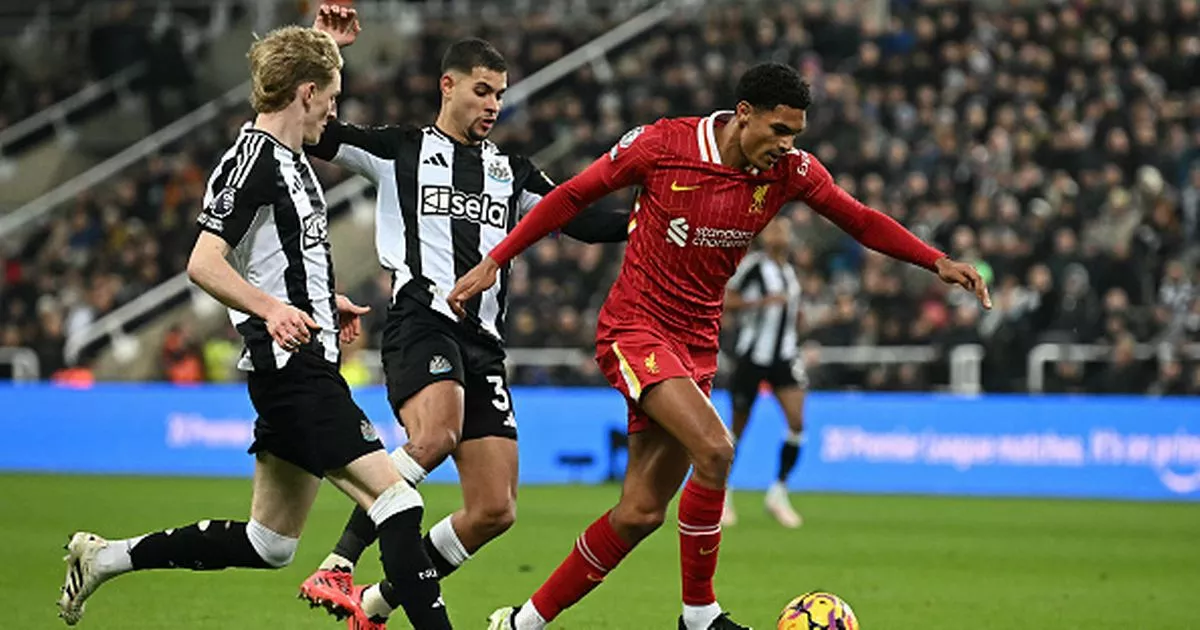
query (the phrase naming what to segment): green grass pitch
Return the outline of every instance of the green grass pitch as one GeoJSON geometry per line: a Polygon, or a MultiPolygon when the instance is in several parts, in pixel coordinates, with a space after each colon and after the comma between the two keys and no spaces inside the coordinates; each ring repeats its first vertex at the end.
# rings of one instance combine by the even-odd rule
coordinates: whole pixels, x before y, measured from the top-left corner
{"type": "MultiPolygon", "coordinates": [[[[783,531],[761,512],[759,493],[738,493],[741,524],[725,531],[717,587],[721,603],[743,622],[762,630],[773,628],[775,615],[791,597],[814,587],[834,591],[852,603],[866,630],[1014,630],[1020,628],[1155,630],[1200,628],[1196,606],[1200,583],[1200,505],[1063,501],[812,495],[795,497],[808,522],[798,531],[783,531]]],[[[52,606],[63,577],[61,547],[72,530],[85,528],[113,538],[213,517],[245,518],[250,484],[245,480],[0,475],[0,599],[6,604],[0,627],[24,630],[64,627],[52,606]]],[[[297,630],[345,627],[295,599],[296,587],[331,547],[348,513],[348,502],[327,486],[317,503],[294,565],[277,572],[231,571],[199,574],[163,571],[121,577],[99,589],[79,627],[88,630],[276,628],[297,630]]],[[[524,601],[570,549],[576,534],[616,499],[617,487],[523,487],[518,525],[443,584],[456,627],[482,629],[486,615],[497,606],[524,601]]],[[[564,615],[554,627],[565,629],[674,629],[679,609],[677,536],[671,523],[639,547],[600,589],[564,615]]],[[[426,486],[427,524],[456,507],[460,497],[453,486],[426,486]]],[[[358,576],[365,579],[379,576],[377,552],[370,551],[358,576]]],[[[393,628],[409,627],[398,619],[393,628]]]]}

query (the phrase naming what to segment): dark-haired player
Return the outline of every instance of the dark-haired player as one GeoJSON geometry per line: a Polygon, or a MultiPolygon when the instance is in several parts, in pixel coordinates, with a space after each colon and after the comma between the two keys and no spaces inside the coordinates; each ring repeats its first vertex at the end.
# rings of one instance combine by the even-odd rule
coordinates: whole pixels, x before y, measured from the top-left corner
{"type": "Polygon", "coordinates": [[[618,505],[587,528],[568,557],[522,607],[497,609],[490,621],[492,630],[538,630],[597,586],[637,543],[663,524],[667,507],[692,467],[678,507],[683,607],[679,629],[740,630],[718,604],[712,587],[720,542],[720,520],[734,448],[729,434],[707,397],[717,365],[718,332],[725,287],[753,238],[787,201],[802,200],[868,247],[936,272],[942,280],[973,290],[986,306],[990,304],[985,285],[973,267],[949,259],[886,216],[861,204],[834,184],[826,168],[811,155],[794,148],[794,138],[805,129],[810,89],[793,68],[778,64],[761,64],[747,71],[738,83],[736,109],[698,118],[667,119],[628,132],[608,154],[548,195],[479,265],[460,280],[448,298],[455,309],[493,284],[500,267],[603,195],[628,186],[640,186],[624,261],[619,276],[601,310],[598,324],[596,360],[610,381],[629,400],[629,460],[618,505]]]}
{"type": "MultiPolygon", "coordinates": [[[[487,139],[498,117],[507,85],[507,61],[489,42],[473,38],[454,42],[444,55],[440,80],[441,108],[432,125],[362,127],[331,120],[320,142],[305,148],[310,155],[339,164],[371,180],[377,188],[375,245],[381,266],[393,274],[393,295],[383,334],[381,353],[390,405],[407,432],[408,442],[391,454],[398,471],[414,487],[449,455],[455,460],[463,496],[463,507],[435,523],[423,539],[440,579],[454,571],[483,546],[509,529],[515,519],[518,476],[517,425],[507,384],[503,333],[507,281],[469,302],[466,326],[460,324],[444,300],[456,279],[476,265],[517,224],[517,220],[555,186],[527,157],[507,153],[487,139]]],[[[362,553],[377,538],[369,514],[356,508],[331,554],[301,586],[301,595],[311,603],[328,607],[335,614],[357,613],[351,574],[362,553]]],[[[626,240],[628,212],[587,212],[564,228],[564,234],[589,242],[626,240]]],[[[347,46],[359,30],[354,10],[324,6],[321,22],[347,46]]]]}

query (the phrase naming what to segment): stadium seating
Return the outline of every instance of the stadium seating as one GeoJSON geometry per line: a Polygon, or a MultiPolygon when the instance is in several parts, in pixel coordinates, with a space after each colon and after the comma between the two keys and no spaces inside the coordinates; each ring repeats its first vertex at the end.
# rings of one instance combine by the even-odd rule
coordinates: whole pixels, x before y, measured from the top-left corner
{"type": "MultiPolygon", "coordinates": [[[[822,159],[842,186],[957,257],[977,261],[991,282],[996,309],[983,313],[961,292],[947,291],[928,275],[864,251],[800,204],[789,209],[797,224],[796,264],[804,280],[804,324],[816,387],[920,390],[946,381],[947,364],[849,367],[815,365],[820,346],[983,345],[983,387],[992,392],[1024,389],[1027,354],[1041,342],[1111,345],[1111,360],[1054,363],[1045,384],[1049,391],[1200,393],[1200,366],[1175,350],[1200,338],[1200,90],[1200,18],[1195,0],[1144,3],[1031,4],[1029,10],[996,12],[985,3],[947,0],[894,0],[889,21],[866,19],[852,4],[718,3],[695,16],[678,16],[610,57],[603,68],[585,67],[510,115],[494,138],[511,149],[533,154],[565,134],[573,143],[570,155],[546,167],[555,179],[569,177],[631,127],[664,116],[702,114],[731,104],[734,81],[749,64],[768,59],[794,64],[812,81],[816,101],[800,145],[822,159]],[[1149,362],[1133,350],[1140,343],[1164,348],[1149,362]]],[[[203,173],[243,112],[237,112],[187,145],[120,179],[105,193],[78,200],[76,209],[27,244],[0,244],[0,345],[33,346],[50,369],[61,365],[62,334],[182,267],[203,173]]],[[[427,22],[410,56],[348,71],[342,116],[357,121],[433,120],[438,50],[450,39],[471,33],[494,40],[514,65],[512,83],[612,26],[604,20],[563,22],[547,17],[526,24],[520,38],[501,21],[476,30],[466,21],[427,22]]],[[[589,349],[594,319],[620,260],[619,246],[585,246],[560,238],[541,243],[515,264],[508,321],[512,345],[589,349]]],[[[576,366],[517,370],[517,383],[602,383],[589,361],[576,366]]],[[[382,280],[350,291],[358,300],[379,305],[387,299],[382,280]]],[[[327,185],[341,175],[323,168],[327,185]]]]}

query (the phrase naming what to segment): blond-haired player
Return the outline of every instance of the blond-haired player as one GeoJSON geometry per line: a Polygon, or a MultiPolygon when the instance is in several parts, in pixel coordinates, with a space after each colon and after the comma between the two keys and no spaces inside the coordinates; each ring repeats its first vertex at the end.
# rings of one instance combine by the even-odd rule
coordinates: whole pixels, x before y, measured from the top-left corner
{"type": "Polygon", "coordinates": [[[251,47],[249,54],[255,121],[244,127],[211,176],[198,222],[202,230],[191,255],[187,272],[195,283],[229,307],[230,317],[246,344],[238,367],[247,371],[248,392],[258,414],[251,451],[256,457],[249,521],[209,520],[121,540],[107,540],[89,532],[74,533],[67,546],[67,575],[58,603],[61,617],[71,626],[81,619],[86,601],[104,581],[128,572],[149,569],[279,568],[290,564],[323,476],[367,511],[377,527],[386,582],[354,590],[352,628],[380,628],[393,609],[402,606],[415,629],[451,628],[432,564],[421,543],[422,497],[399,474],[338,371],[339,343],[353,340],[361,331],[359,316],[368,310],[335,293],[324,195],[303,152],[304,143],[315,143],[336,113],[342,62],[334,37],[310,28],[288,27],[274,31],[251,47]]]}

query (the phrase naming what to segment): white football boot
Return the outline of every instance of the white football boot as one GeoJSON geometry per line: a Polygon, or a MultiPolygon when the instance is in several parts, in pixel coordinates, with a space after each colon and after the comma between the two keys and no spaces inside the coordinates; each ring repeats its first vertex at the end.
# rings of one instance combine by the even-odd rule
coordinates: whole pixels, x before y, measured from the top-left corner
{"type": "Polygon", "coordinates": [[[802,525],[803,519],[795,510],[791,504],[786,487],[782,482],[775,482],[768,490],[765,496],[765,509],[783,526],[792,530],[802,525]]]}
{"type": "Polygon", "coordinates": [[[488,630],[515,630],[515,616],[519,608],[517,607],[509,606],[498,609],[491,614],[488,619],[488,630]]]}
{"type": "Polygon", "coordinates": [[[110,544],[107,540],[97,535],[86,532],[76,532],[65,547],[68,552],[64,559],[67,564],[66,576],[57,604],[59,608],[59,616],[69,625],[73,626],[79,622],[84,612],[84,601],[104,582],[110,577],[99,570],[97,559],[99,552],[110,544]]]}

